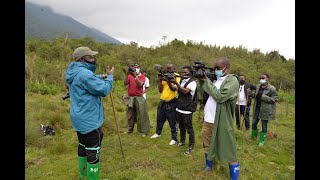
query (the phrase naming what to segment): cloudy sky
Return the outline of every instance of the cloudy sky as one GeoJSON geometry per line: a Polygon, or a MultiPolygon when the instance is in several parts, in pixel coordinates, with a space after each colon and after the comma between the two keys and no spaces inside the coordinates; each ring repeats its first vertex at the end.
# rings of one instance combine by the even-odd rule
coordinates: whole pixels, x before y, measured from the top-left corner
{"type": "Polygon", "coordinates": [[[250,50],[257,49],[264,53],[276,50],[287,58],[295,58],[295,0],[26,0],[34,3],[51,7],[55,12],[69,16],[87,26],[95,28],[115,38],[124,43],[137,42],[139,45],[149,47],[152,45],[157,46],[161,42],[169,42],[176,38],[185,42],[189,40],[196,42],[202,42],[205,44],[233,46],[237,47],[240,45],[250,50]]]}

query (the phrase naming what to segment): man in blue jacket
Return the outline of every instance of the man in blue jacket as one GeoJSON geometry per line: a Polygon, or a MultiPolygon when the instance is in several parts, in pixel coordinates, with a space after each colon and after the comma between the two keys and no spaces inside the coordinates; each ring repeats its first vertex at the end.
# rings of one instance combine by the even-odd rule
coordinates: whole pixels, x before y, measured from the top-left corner
{"type": "Polygon", "coordinates": [[[104,119],[104,113],[102,97],[106,96],[111,92],[113,85],[113,77],[114,67],[112,67],[110,71],[109,67],[106,68],[106,74],[95,75],[96,65],[96,61],[94,57],[98,52],[94,51],[87,47],[79,47],[74,50],[73,54],[74,62],[70,63],[66,72],[66,81],[69,89],[70,97],[70,116],[73,128],[76,130],[79,144],[78,145],[78,166],[80,173],[80,178],[87,176],[89,180],[99,180],[100,165],[99,158],[101,143],[103,137],[102,126],[104,119]]]}

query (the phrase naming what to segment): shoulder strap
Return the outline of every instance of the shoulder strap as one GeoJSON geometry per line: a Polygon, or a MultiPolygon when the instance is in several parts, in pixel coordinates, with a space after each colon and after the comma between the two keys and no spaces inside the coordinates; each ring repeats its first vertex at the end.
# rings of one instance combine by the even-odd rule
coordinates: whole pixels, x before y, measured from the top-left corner
{"type": "MultiPolygon", "coordinates": [[[[185,82],[184,88],[186,88],[188,84],[192,82],[192,78],[190,78],[186,84],[185,82]]],[[[181,80],[181,82],[182,82],[182,81],[181,80]]],[[[181,83],[180,82],[180,84],[181,84],[181,83]]]]}
{"type": "MultiPolygon", "coordinates": [[[[193,101],[196,102],[198,101],[198,91],[197,93],[198,88],[196,87],[194,96],[193,97],[193,101]]],[[[193,81],[191,77],[186,84],[185,83],[184,88],[186,88],[188,84],[192,82],[193,81]]]]}

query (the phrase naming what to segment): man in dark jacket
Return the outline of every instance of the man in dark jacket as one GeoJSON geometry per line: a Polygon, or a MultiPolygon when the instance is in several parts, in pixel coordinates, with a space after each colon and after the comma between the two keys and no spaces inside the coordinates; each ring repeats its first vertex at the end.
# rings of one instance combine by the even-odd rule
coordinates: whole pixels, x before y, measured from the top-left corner
{"type": "Polygon", "coordinates": [[[256,89],[256,86],[248,82],[246,82],[246,78],[243,74],[239,76],[239,85],[240,83],[239,89],[239,93],[237,98],[235,114],[236,116],[236,124],[238,131],[240,128],[240,123],[241,125],[240,119],[241,115],[244,117],[246,130],[248,131],[250,128],[250,121],[249,117],[250,113],[251,99],[252,98],[251,91],[256,89]]]}
{"type": "Polygon", "coordinates": [[[113,76],[114,68],[106,68],[107,73],[98,75],[95,74],[96,66],[96,61],[93,56],[97,54],[97,51],[93,51],[87,47],[79,47],[74,50],[73,55],[75,62],[70,63],[66,72],[66,80],[70,95],[70,115],[72,126],[76,131],[78,139],[78,166],[80,173],[80,177],[81,179],[88,175],[88,180],[99,180],[100,164],[99,158],[102,139],[103,137],[102,126],[104,119],[104,113],[102,97],[106,96],[111,92],[113,84],[113,76]]]}
{"type": "Polygon", "coordinates": [[[265,141],[266,134],[268,130],[267,126],[269,120],[275,120],[276,106],[276,102],[278,101],[278,97],[276,89],[273,85],[270,84],[269,80],[270,76],[266,73],[261,73],[259,80],[259,84],[255,87],[257,87],[257,89],[254,96],[255,100],[253,108],[254,116],[253,115],[252,130],[252,138],[257,138],[258,130],[257,124],[261,118],[261,123],[262,129],[260,133],[260,137],[259,146],[263,146],[265,141]]]}

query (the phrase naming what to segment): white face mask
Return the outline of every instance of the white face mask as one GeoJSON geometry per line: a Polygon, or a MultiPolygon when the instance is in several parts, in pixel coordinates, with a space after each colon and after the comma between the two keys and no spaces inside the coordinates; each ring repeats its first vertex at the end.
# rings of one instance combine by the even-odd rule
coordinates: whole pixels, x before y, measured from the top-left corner
{"type": "Polygon", "coordinates": [[[260,84],[265,84],[266,83],[266,79],[261,79],[259,80],[260,84]]]}
{"type": "Polygon", "coordinates": [[[138,68],[136,68],[136,73],[139,74],[140,73],[140,69],[138,68]]]}

